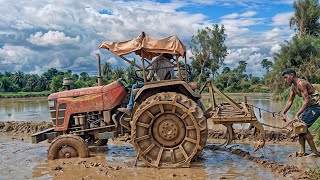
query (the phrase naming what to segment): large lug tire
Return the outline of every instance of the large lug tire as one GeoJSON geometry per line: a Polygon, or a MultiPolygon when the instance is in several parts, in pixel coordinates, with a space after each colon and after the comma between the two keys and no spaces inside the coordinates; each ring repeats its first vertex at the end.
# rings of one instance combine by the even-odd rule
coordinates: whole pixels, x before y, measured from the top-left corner
{"type": "Polygon", "coordinates": [[[206,144],[208,134],[207,127],[207,122],[202,109],[193,100],[182,94],[171,92],[165,92],[156,94],[148,98],[139,105],[132,118],[131,135],[132,143],[139,157],[147,166],[158,167],[189,167],[191,162],[203,149],[206,144]]]}
{"type": "Polygon", "coordinates": [[[48,159],[51,160],[65,158],[75,158],[73,157],[87,158],[89,155],[89,150],[85,142],[81,137],[73,135],[62,135],[53,140],[48,150],[48,159]]]}

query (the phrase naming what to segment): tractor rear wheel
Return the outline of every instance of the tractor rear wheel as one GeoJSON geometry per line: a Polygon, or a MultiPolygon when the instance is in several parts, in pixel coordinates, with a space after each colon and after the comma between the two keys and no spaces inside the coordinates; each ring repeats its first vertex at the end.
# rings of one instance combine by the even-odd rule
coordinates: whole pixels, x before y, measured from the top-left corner
{"type": "Polygon", "coordinates": [[[182,94],[173,92],[165,92],[156,94],[148,98],[139,105],[132,119],[131,134],[132,143],[139,157],[147,166],[160,167],[189,167],[191,162],[203,149],[206,143],[207,137],[207,121],[201,108],[193,100],[182,94]]]}
{"type": "Polygon", "coordinates": [[[78,157],[85,158],[89,156],[89,150],[85,142],[81,137],[73,135],[62,135],[53,140],[48,150],[48,159],[51,160],[65,158],[71,158],[78,157]]]}

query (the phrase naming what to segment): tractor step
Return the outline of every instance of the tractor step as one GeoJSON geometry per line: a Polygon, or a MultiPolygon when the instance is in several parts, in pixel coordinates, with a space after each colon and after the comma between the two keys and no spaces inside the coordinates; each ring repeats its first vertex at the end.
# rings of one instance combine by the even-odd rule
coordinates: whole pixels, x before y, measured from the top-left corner
{"type": "Polygon", "coordinates": [[[59,135],[58,132],[54,132],[54,128],[48,128],[48,129],[35,133],[31,135],[32,141],[33,144],[38,143],[40,142],[48,139],[51,140],[58,136],[59,135]]]}

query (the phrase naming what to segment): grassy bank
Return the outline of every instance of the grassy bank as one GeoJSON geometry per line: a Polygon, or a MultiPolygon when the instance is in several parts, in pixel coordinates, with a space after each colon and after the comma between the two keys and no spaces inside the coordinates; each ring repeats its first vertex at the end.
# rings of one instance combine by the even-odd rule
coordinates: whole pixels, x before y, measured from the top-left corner
{"type": "Polygon", "coordinates": [[[21,98],[34,97],[38,97],[47,96],[52,92],[50,91],[43,91],[41,92],[0,92],[0,98],[21,98]]]}

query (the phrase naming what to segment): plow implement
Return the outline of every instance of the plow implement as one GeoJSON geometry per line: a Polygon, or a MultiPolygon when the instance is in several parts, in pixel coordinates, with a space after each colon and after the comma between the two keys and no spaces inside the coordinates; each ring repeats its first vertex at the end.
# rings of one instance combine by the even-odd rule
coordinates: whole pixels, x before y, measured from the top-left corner
{"type": "Polygon", "coordinates": [[[211,79],[207,79],[207,80],[200,90],[201,94],[206,87],[209,89],[211,106],[205,111],[205,117],[210,120],[215,124],[219,124],[225,126],[227,130],[226,131],[226,138],[225,142],[220,145],[225,146],[231,143],[234,139],[234,133],[233,124],[238,124],[249,123],[249,130],[253,129],[257,137],[257,141],[254,147],[254,151],[256,151],[264,146],[265,142],[265,131],[262,125],[258,120],[254,112],[254,106],[247,103],[246,97],[244,97],[243,102],[239,103],[236,102],[228,96],[220,91],[217,87],[213,85],[211,79]],[[220,104],[216,104],[215,94],[219,95],[224,101],[224,102],[220,104]]]}

